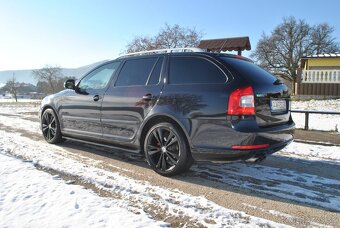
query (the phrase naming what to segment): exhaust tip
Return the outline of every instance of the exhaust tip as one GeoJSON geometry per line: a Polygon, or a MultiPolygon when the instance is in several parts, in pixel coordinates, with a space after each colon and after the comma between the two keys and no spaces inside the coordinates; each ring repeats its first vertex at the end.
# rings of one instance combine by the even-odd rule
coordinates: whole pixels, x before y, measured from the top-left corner
{"type": "Polygon", "coordinates": [[[253,163],[257,163],[263,161],[266,157],[266,155],[265,154],[261,154],[259,155],[255,155],[255,156],[250,158],[246,160],[246,162],[253,163]]]}

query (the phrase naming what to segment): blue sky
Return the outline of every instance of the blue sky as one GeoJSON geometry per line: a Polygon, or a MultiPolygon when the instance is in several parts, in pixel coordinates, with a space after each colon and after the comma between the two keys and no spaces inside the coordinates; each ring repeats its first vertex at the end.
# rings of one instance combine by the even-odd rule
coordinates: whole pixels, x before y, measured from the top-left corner
{"type": "MultiPolygon", "coordinates": [[[[205,34],[204,39],[244,36],[249,36],[253,51],[263,31],[268,34],[280,23],[284,17],[293,16],[299,19],[305,19],[310,25],[327,22],[336,28],[334,35],[340,42],[340,0],[314,0],[302,1],[286,0],[282,1],[256,0],[231,1],[227,0],[173,0],[169,1],[143,0],[106,1],[102,0],[93,1],[83,0],[0,0],[0,70],[11,70],[40,68],[47,64],[65,67],[78,67],[106,59],[115,59],[125,48],[126,44],[136,36],[141,35],[155,35],[165,23],[178,24],[184,27],[194,27],[205,34]]],[[[246,57],[251,52],[245,52],[246,57]]]]}

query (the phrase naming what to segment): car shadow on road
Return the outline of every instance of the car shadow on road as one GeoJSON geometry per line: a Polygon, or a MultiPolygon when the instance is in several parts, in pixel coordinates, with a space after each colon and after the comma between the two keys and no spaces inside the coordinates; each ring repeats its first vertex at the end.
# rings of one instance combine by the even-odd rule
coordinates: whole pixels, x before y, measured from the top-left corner
{"type": "MultiPolygon", "coordinates": [[[[319,161],[314,161],[297,158],[286,157],[277,155],[272,155],[260,163],[247,163],[242,161],[225,163],[213,162],[195,162],[190,171],[184,174],[166,179],[169,181],[179,181],[204,187],[214,188],[226,192],[234,192],[240,194],[262,198],[304,206],[316,208],[328,211],[340,212],[340,164],[335,162],[319,161]]],[[[71,152],[78,153],[88,153],[106,159],[111,159],[149,169],[143,155],[125,152],[125,151],[76,142],[69,141],[59,145],[71,152]]],[[[159,179],[164,178],[155,173],[154,177],[159,179]]],[[[185,191],[185,189],[180,190],[185,191]]]]}

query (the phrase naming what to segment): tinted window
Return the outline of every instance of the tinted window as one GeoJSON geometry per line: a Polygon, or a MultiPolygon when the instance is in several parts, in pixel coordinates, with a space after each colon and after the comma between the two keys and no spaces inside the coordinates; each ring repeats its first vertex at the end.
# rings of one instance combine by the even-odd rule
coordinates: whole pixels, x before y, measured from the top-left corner
{"type": "Polygon", "coordinates": [[[83,78],[78,85],[78,89],[82,91],[85,91],[91,89],[102,89],[106,87],[111,77],[116,70],[119,66],[120,62],[113,62],[115,63],[110,63],[100,67],[97,69],[93,71],[83,78]]]}
{"type": "Polygon", "coordinates": [[[128,60],[125,63],[120,73],[116,82],[116,86],[122,86],[141,85],[145,85],[155,64],[157,60],[156,56],[155,58],[147,58],[128,60]]]}
{"type": "Polygon", "coordinates": [[[234,58],[226,57],[224,57],[220,58],[224,61],[245,78],[249,80],[250,82],[255,83],[263,84],[266,83],[274,83],[277,79],[275,76],[269,73],[263,69],[251,62],[234,58]]]}
{"type": "Polygon", "coordinates": [[[159,83],[161,70],[163,62],[163,57],[161,58],[159,58],[156,65],[155,66],[150,76],[147,84],[150,85],[155,85],[159,83]]]}
{"type": "Polygon", "coordinates": [[[205,83],[226,83],[226,76],[222,72],[216,65],[209,61],[205,59],[196,57],[171,57],[169,75],[169,83],[174,84],[182,84],[205,83]]]}

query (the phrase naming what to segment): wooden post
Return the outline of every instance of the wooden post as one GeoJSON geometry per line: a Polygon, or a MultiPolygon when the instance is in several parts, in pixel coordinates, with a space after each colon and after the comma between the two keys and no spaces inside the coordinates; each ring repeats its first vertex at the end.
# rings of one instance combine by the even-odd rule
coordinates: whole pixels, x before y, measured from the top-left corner
{"type": "Polygon", "coordinates": [[[298,88],[299,88],[298,83],[296,82],[294,82],[294,79],[292,83],[294,84],[293,89],[293,91],[292,91],[294,95],[299,95],[300,92],[298,88]],[[295,93],[293,92],[295,91],[295,93]],[[295,90],[294,89],[295,87],[295,90]]]}
{"type": "Polygon", "coordinates": [[[305,125],[304,129],[307,130],[309,129],[309,114],[307,111],[305,114],[305,125]]]}

